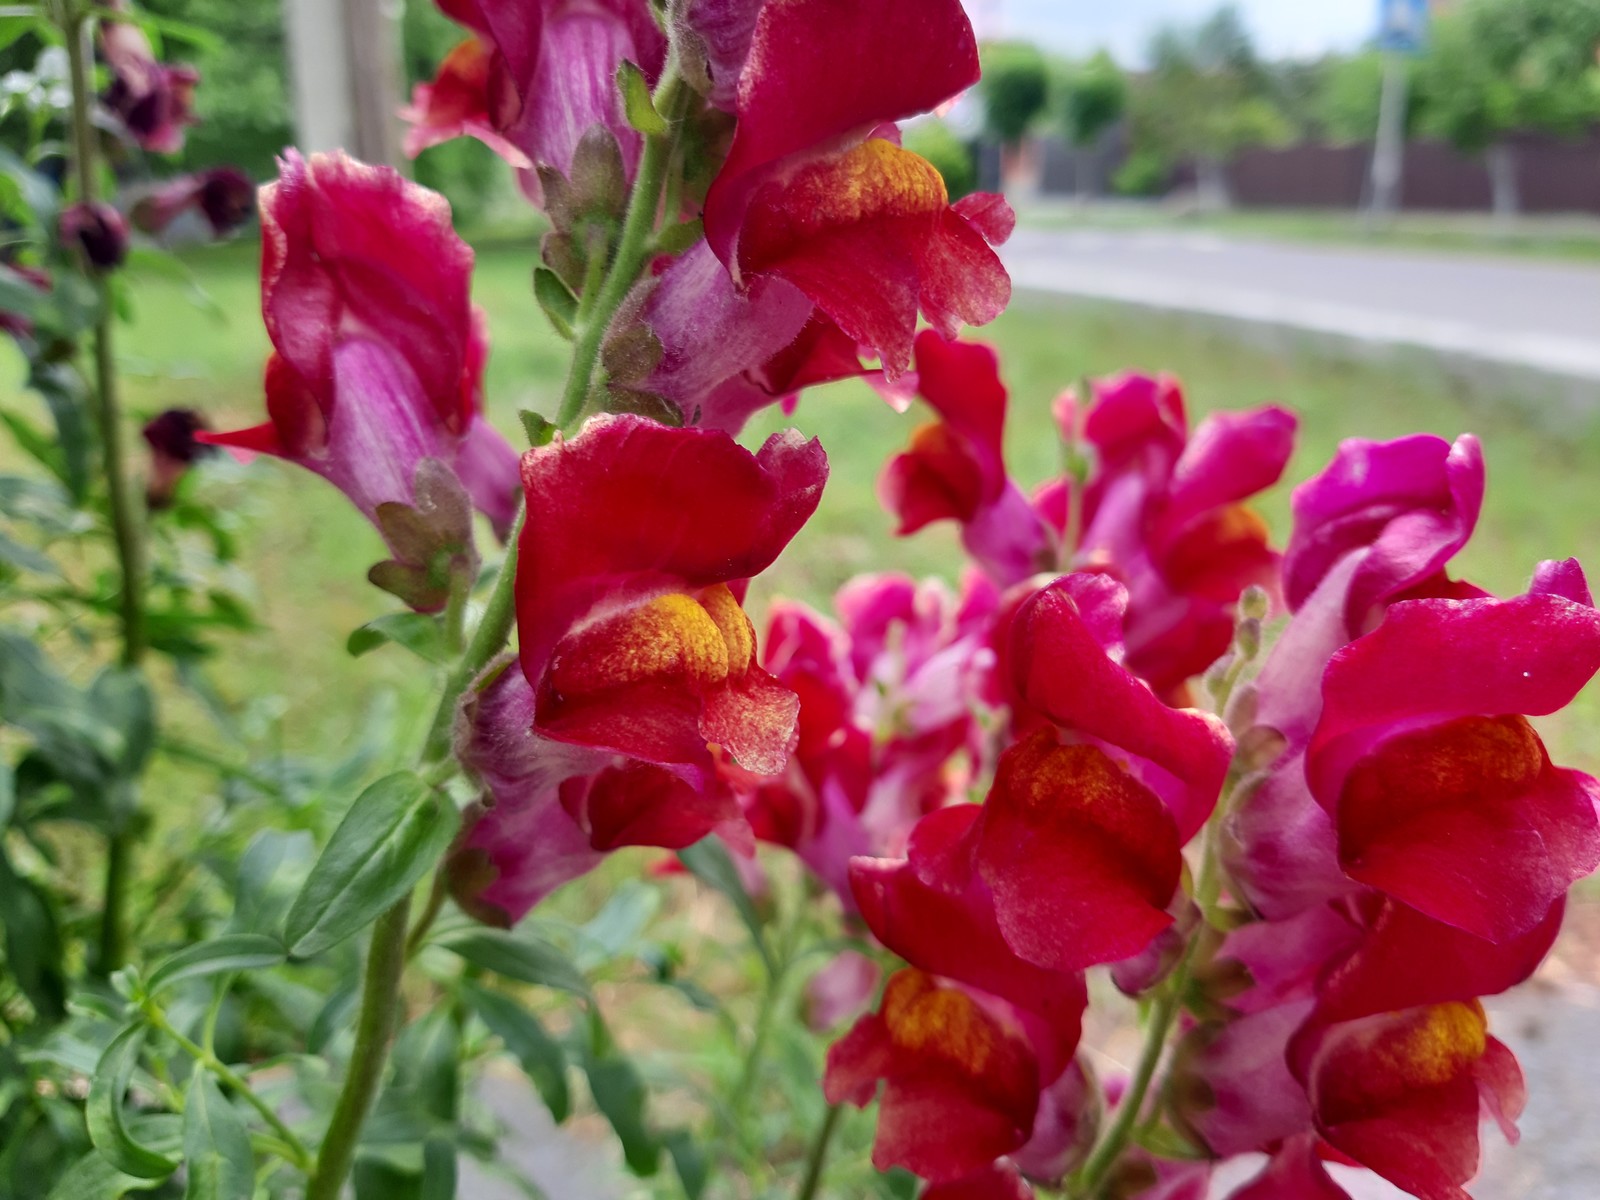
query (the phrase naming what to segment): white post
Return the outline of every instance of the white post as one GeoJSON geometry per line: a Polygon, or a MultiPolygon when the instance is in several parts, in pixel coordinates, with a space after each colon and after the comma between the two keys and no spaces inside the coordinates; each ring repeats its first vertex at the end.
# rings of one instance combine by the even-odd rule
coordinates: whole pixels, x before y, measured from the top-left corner
{"type": "Polygon", "coordinates": [[[284,0],[284,14],[298,147],[309,152],[344,149],[366,162],[396,165],[400,159],[397,110],[401,105],[398,20],[395,8],[384,0],[284,0]]]}
{"type": "Polygon", "coordinates": [[[343,8],[339,0],[285,0],[284,13],[297,145],[307,153],[352,147],[355,139],[350,62],[343,8]]]}
{"type": "Polygon", "coordinates": [[[1399,207],[1406,139],[1406,121],[1408,74],[1404,58],[1398,53],[1386,54],[1380,106],[1379,125],[1375,144],[1371,175],[1371,196],[1369,214],[1372,219],[1385,219],[1393,215],[1399,207]]]}

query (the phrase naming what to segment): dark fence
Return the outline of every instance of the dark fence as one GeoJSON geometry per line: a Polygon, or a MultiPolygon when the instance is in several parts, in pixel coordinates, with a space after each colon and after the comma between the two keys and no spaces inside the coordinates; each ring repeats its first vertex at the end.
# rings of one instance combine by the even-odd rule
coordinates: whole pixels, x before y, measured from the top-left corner
{"type": "MultiPolygon", "coordinates": [[[[1243,207],[1295,207],[1356,208],[1364,198],[1372,153],[1371,146],[1303,144],[1282,149],[1255,149],[1239,154],[1227,169],[1233,200],[1243,207]]],[[[1529,213],[1600,213],[1600,132],[1569,141],[1530,133],[1511,139],[1522,211],[1529,213]]],[[[1487,211],[1493,203],[1489,172],[1481,157],[1462,154],[1445,143],[1414,140],[1406,149],[1401,203],[1405,209],[1432,211],[1487,211]]]]}
{"type": "MultiPolygon", "coordinates": [[[[1241,153],[1227,167],[1232,200],[1241,207],[1356,209],[1365,198],[1372,153],[1371,146],[1306,143],[1279,149],[1254,149],[1241,153]]],[[[1599,129],[1584,138],[1565,140],[1531,133],[1512,138],[1521,208],[1526,213],[1600,213],[1600,133],[1599,129]]],[[[1461,154],[1445,143],[1414,140],[1406,149],[1401,203],[1405,209],[1424,211],[1488,211],[1493,204],[1488,168],[1480,157],[1461,154]]],[[[1077,158],[1055,141],[1044,147],[1043,188],[1050,194],[1069,194],[1077,189],[1077,158]]],[[[1127,150],[1121,136],[1111,136],[1088,161],[1092,193],[1103,194],[1127,150]]],[[[1175,187],[1193,185],[1192,169],[1177,174],[1175,187]]]]}

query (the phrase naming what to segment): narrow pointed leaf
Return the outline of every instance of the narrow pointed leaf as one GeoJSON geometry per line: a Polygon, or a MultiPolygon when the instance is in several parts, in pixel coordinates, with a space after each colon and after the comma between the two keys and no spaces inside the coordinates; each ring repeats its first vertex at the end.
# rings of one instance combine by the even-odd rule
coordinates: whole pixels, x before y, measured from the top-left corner
{"type": "Polygon", "coordinates": [[[648,136],[659,136],[667,133],[668,125],[654,105],[650,86],[641,69],[632,62],[624,60],[617,71],[617,83],[623,97],[625,114],[629,123],[635,130],[648,136]]]}
{"type": "Polygon", "coordinates": [[[565,1054],[560,1044],[551,1038],[539,1021],[514,1000],[502,994],[468,984],[463,987],[463,996],[491,1032],[500,1038],[507,1050],[517,1058],[525,1073],[541,1095],[553,1119],[559,1124],[568,1118],[571,1105],[565,1054]]]}
{"type": "Polygon", "coordinates": [[[292,957],[309,957],[330,948],[364,928],[411,891],[421,877],[447,850],[458,824],[456,811],[446,798],[409,771],[379,780],[362,793],[334,834],[292,906],[286,924],[286,937],[292,957]]]}
{"type": "Polygon", "coordinates": [[[100,1153],[121,1173],[143,1179],[161,1180],[169,1176],[177,1169],[177,1160],[135,1140],[124,1119],[123,1098],[137,1063],[146,1033],[144,1025],[131,1025],[117,1035],[102,1054],[91,1082],[85,1113],[86,1122],[91,1140],[100,1153]]]}
{"type": "Polygon", "coordinates": [[[776,974],[776,964],[767,945],[760,917],[727,850],[719,838],[713,835],[679,852],[680,862],[702,882],[725,895],[733,904],[738,915],[747,928],[769,974],[776,974]]]}
{"type": "Polygon", "coordinates": [[[586,998],[590,995],[588,982],[566,954],[550,943],[529,936],[488,929],[466,930],[443,939],[439,943],[474,965],[520,982],[553,988],[586,998]]]}
{"type": "Polygon", "coordinates": [[[184,1118],[184,1155],[188,1177],[184,1200],[251,1200],[255,1192],[254,1158],[247,1130],[238,1113],[222,1094],[215,1080],[207,1070],[196,1070],[187,1093],[184,1118]]]}
{"type": "Polygon", "coordinates": [[[264,969],[280,965],[287,957],[282,943],[275,938],[256,934],[236,934],[222,937],[184,949],[166,959],[152,970],[146,985],[149,995],[155,997],[160,991],[184,981],[233,972],[264,969]]]}

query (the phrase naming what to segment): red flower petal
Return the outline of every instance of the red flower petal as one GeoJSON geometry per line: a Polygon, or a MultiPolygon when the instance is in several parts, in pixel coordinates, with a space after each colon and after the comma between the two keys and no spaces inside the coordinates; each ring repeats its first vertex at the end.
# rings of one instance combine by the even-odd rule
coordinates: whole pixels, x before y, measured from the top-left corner
{"type": "Polygon", "coordinates": [[[1317,1140],[1314,1135],[1306,1134],[1288,1142],[1276,1153],[1263,1171],[1242,1188],[1232,1193],[1228,1200],[1351,1200],[1345,1190],[1335,1183],[1328,1174],[1317,1151],[1317,1140]]]}
{"type": "Polygon", "coordinates": [[[1291,1065],[1306,1084],[1321,1135],[1338,1150],[1422,1200],[1469,1200],[1461,1186],[1476,1174],[1479,1164],[1480,1075],[1495,1102],[1511,1112],[1518,1108],[1520,1075],[1506,1061],[1507,1052],[1487,1034],[1482,1008],[1473,1001],[1418,1008],[1305,1032],[1290,1048],[1291,1065]]]}
{"type": "Polygon", "coordinates": [[[986,1167],[1028,1141],[1039,1100],[1039,1070],[1027,1040],[962,990],[915,969],[899,972],[889,981],[879,1013],[864,1017],[850,1034],[830,1049],[825,1090],[831,1102],[866,1102],[878,1077],[886,1080],[872,1162],[882,1171],[899,1165],[931,1181],[956,1181],[986,1167]]]}
{"type": "Polygon", "coordinates": [[[1178,885],[1183,865],[1176,827],[1163,802],[1094,746],[1060,746],[1049,731],[1041,731],[1005,752],[979,822],[976,853],[979,872],[994,892],[996,917],[1007,943],[1026,959],[1048,969],[1070,971],[1126,958],[1138,953],[1173,920],[1166,910],[1178,885]]]}
{"type": "Polygon", "coordinates": [[[579,437],[527,453],[522,464],[530,518],[521,543],[517,589],[522,668],[538,688],[540,724],[564,739],[605,746],[658,762],[703,761],[708,739],[750,758],[755,770],[779,769],[792,736],[796,705],[779,697],[754,666],[754,635],[726,584],[761,572],[814,511],[827,471],[821,448],[794,435],[777,435],[755,456],[721,433],[669,428],[632,416],[593,420],[579,437]]]}
{"type": "Polygon", "coordinates": [[[1180,841],[1186,841],[1202,826],[1213,809],[1232,754],[1232,741],[1219,720],[1207,713],[1169,708],[1136,678],[1109,657],[1073,598],[1076,577],[1069,576],[1040,591],[1021,608],[1013,624],[1007,660],[1016,672],[1015,684],[1024,703],[1071,733],[1089,736],[1144,760],[1129,765],[1139,780],[1163,798],[1176,822],[1180,841]]]}

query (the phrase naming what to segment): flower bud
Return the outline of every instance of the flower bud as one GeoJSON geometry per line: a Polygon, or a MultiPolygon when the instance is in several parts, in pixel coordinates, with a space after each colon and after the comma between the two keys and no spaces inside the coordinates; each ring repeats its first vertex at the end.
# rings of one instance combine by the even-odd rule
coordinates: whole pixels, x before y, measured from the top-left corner
{"type": "Polygon", "coordinates": [[[100,271],[109,271],[121,266],[127,257],[129,237],[126,221],[116,209],[104,201],[74,203],[62,212],[59,223],[59,235],[64,244],[78,247],[92,267],[100,271]]]}
{"type": "Polygon", "coordinates": [[[215,452],[215,447],[198,441],[195,434],[208,428],[200,414],[188,409],[170,409],[161,413],[142,428],[142,436],[151,449],[151,470],[146,489],[147,504],[153,510],[169,505],[179,484],[191,465],[201,457],[215,452]]]}
{"type": "Polygon", "coordinates": [[[1260,651],[1262,636],[1262,624],[1258,618],[1246,617],[1238,623],[1235,634],[1235,645],[1241,658],[1248,662],[1254,660],[1260,651]]]}

